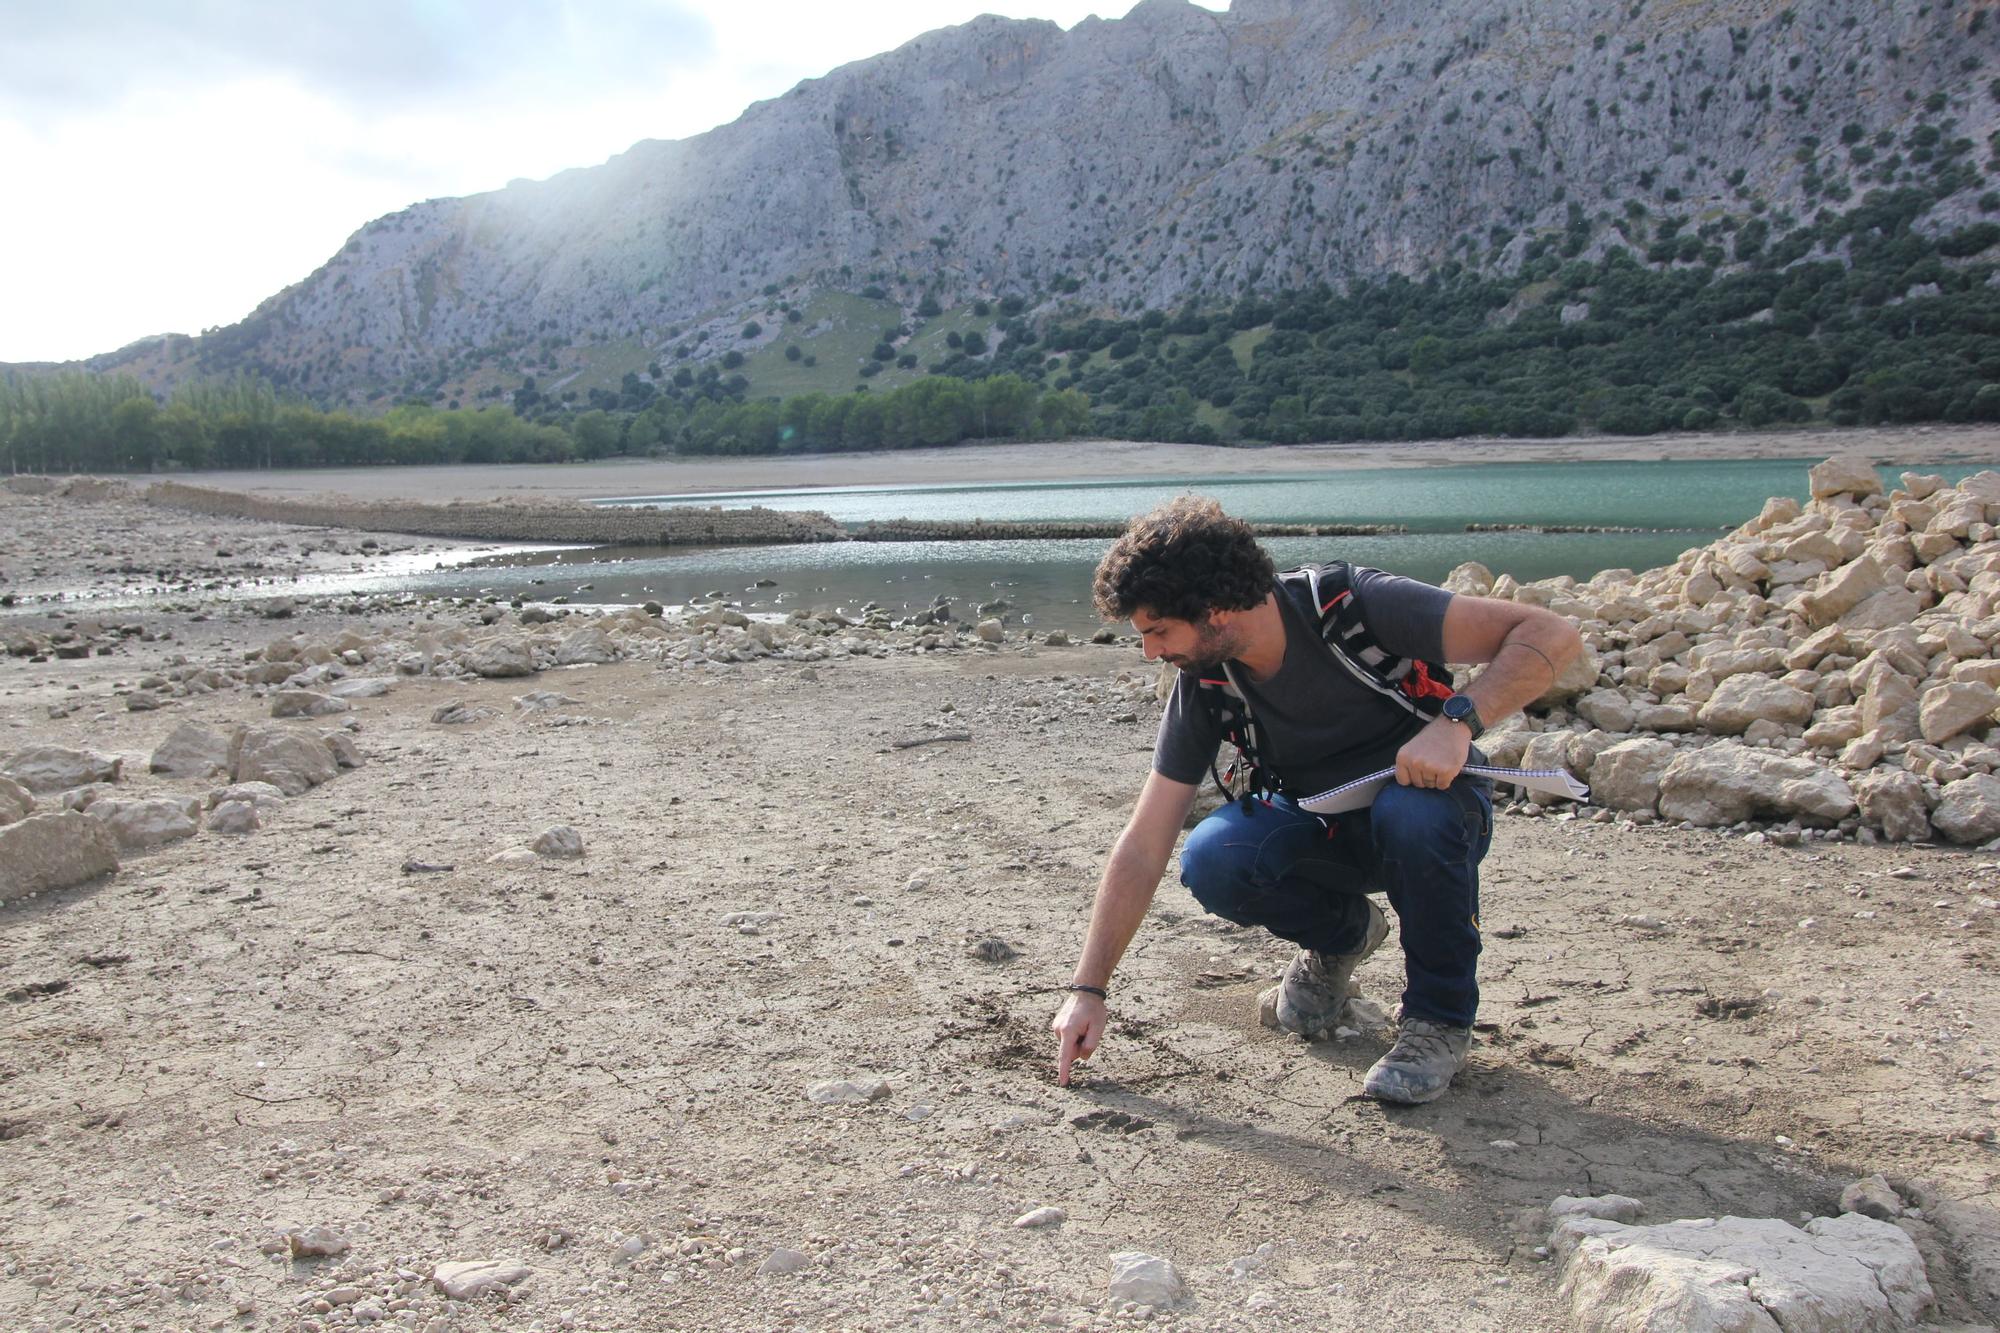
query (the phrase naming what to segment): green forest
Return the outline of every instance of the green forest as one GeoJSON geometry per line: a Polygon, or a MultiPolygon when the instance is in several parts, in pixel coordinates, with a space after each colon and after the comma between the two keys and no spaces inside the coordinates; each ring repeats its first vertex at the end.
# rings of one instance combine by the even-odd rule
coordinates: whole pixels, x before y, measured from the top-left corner
{"type": "MultiPolygon", "coordinates": [[[[1573,206],[1568,230],[1534,237],[1510,273],[1494,267],[1513,235],[1496,228],[1482,254],[1448,262],[1420,280],[1397,277],[1209,301],[1123,319],[1073,312],[1033,319],[1022,297],[977,307],[988,331],[928,340],[945,351],[902,385],[760,397],[727,360],[626,374],[621,388],[554,400],[525,377],[506,402],[468,410],[411,400],[374,416],[321,408],[248,373],[184,385],[162,401],[132,376],[16,373],[0,381],[0,470],[102,471],[588,460],[617,455],[744,454],[908,448],[985,440],[1105,437],[1223,443],[1429,439],[1473,435],[1522,436],[2000,420],[2000,222],[1980,221],[1935,235],[1916,225],[1955,184],[1874,191],[1856,207],[1803,222],[1753,207],[1747,216],[1656,216],[1633,200],[1590,258],[1596,226],[1573,206]]],[[[925,300],[912,326],[884,331],[872,359],[919,371],[907,347],[929,317],[969,318],[925,300]]],[[[2000,196],[1985,195],[1980,210],[2000,214],[2000,196]]]]}

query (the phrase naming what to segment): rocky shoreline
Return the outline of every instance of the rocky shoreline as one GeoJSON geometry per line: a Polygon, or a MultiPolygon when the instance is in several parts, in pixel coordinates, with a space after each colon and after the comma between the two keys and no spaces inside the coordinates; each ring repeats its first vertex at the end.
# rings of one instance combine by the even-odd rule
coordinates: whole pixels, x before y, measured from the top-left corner
{"type": "MultiPolygon", "coordinates": [[[[1576,615],[1593,658],[1492,741],[1502,757],[1564,766],[1595,784],[1589,805],[1510,800],[1483,885],[1484,993],[1473,1064],[1444,1101],[1393,1114],[1355,1095],[1384,1039],[1374,1027],[1308,1047],[1259,1028],[1255,997],[1286,959],[1278,942],[1205,915],[1171,875],[1114,985],[1114,1032],[1072,1089],[1052,1086],[1046,1027],[1089,910],[1089,888],[1149,766],[1158,677],[1113,630],[1080,644],[972,606],[757,617],[724,602],[602,611],[513,599],[303,594],[288,581],[447,552],[401,536],[187,514],[114,492],[0,497],[0,591],[82,587],[79,598],[0,610],[0,857],[0,1318],[9,1328],[570,1329],[837,1327],[1358,1327],[1392,1308],[1411,1326],[1514,1331],[1609,1324],[1705,1275],[1757,1272],[1768,1298],[1841,1327],[1991,1322],[2000,1305],[2000,1232],[1990,1180],[2000,1094],[1988,1033],[2000,1016],[2000,862],[1974,854],[1995,748],[1985,665],[1994,659],[1993,474],[1890,493],[1834,463],[1803,507],[1784,504],[1663,569],[1525,584],[1465,566],[1452,582],[1576,615]],[[138,582],[174,591],[136,609],[94,612],[88,595],[138,582]]],[[[1390,949],[1360,970],[1364,994],[1391,1003],[1402,964],[1390,949]]]]}
{"type": "MultiPolygon", "coordinates": [[[[1993,731],[2000,707],[2000,473],[1980,472],[1949,488],[1937,477],[1905,473],[1902,488],[1886,493],[1866,459],[1833,459],[1811,469],[1811,501],[1770,500],[1755,520],[1661,569],[1522,583],[1468,563],[1445,580],[1452,590],[1535,603],[1574,619],[1585,633],[1586,655],[1524,713],[1494,726],[1481,744],[1497,764],[1565,769],[1591,786],[1589,816],[1738,830],[1785,843],[1836,838],[1990,844],[2000,837],[2000,751],[1993,731]]],[[[276,688],[286,708],[326,686],[370,675],[512,677],[557,667],[643,659],[670,667],[965,651],[1071,643],[1065,632],[1010,628],[999,614],[958,619],[948,599],[903,618],[870,606],[857,620],[823,608],[756,620],[724,602],[594,613],[474,598],[439,604],[403,595],[380,598],[266,599],[257,609],[273,620],[299,612],[429,610],[406,637],[345,634],[332,643],[282,637],[248,660],[187,663],[125,692],[124,706],[139,711],[196,691],[276,688]]],[[[88,656],[147,629],[87,619],[44,631],[0,621],[0,646],[30,660],[88,656]]],[[[69,483],[69,499],[87,505],[122,495],[115,485],[69,483]]],[[[395,518],[387,508],[312,506],[313,516],[395,518]]],[[[237,507],[303,509],[288,503],[224,496],[231,517],[237,507]]],[[[1558,800],[1540,795],[1513,808],[1539,815],[1558,800]]],[[[155,491],[147,500],[180,507],[185,491],[155,491]]],[[[1094,641],[1120,642],[1108,627],[1094,641]]]]}
{"type": "Polygon", "coordinates": [[[1987,844],[2000,836],[2000,750],[1992,742],[2000,689],[2000,472],[1981,472],[1947,488],[1939,477],[1907,473],[1889,494],[1866,459],[1834,459],[1811,469],[1811,501],[1770,500],[1756,519],[1661,570],[1603,572],[1585,583],[1563,577],[1524,585],[1470,564],[1446,581],[1455,590],[1542,604],[1580,623],[1587,654],[1526,714],[1497,727],[1482,743],[1499,763],[1562,767],[1591,784],[1593,802],[1607,810],[1705,828],[1776,824],[1766,836],[1789,841],[1843,835],[1915,842],[1939,835],[1957,844],[1987,844]]]}

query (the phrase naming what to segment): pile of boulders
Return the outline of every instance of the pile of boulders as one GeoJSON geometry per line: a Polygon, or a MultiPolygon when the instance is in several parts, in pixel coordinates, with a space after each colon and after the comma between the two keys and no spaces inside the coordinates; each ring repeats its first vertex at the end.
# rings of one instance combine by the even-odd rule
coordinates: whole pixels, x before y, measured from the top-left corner
{"type": "Polygon", "coordinates": [[[150,642],[157,638],[172,638],[171,630],[156,632],[136,623],[110,624],[86,618],[57,623],[43,623],[21,620],[0,624],[0,651],[36,662],[46,661],[52,658],[71,660],[112,654],[123,641],[135,638],[150,642]]]}
{"type": "Polygon", "coordinates": [[[351,734],[282,727],[236,727],[222,733],[190,722],[176,729],[151,753],[148,771],[167,780],[223,781],[204,793],[129,794],[122,757],[49,745],[30,746],[0,759],[0,901],[80,884],[119,869],[120,854],[151,849],[201,833],[239,834],[254,831],[284,802],[364,762],[351,734]]]}
{"type": "Polygon", "coordinates": [[[2000,695],[2000,472],[1979,472],[1948,488],[1940,477],[1905,473],[1890,494],[1867,459],[1832,459],[1811,469],[1809,503],[1773,498],[1750,523],[1658,570],[1609,570],[1584,583],[1566,577],[1521,584],[1469,563],[1446,579],[1452,590],[1535,603],[1574,619],[1582,629],[1587,651],[1523,716],[1490,730],[1481,745],[1498,763],[1563,768],[1592,785],[1592,801],[1608,810],[1699,827],[1737,827],[1781,842],[1829,836],[1983,844],[2000,837],[2000,737],[1994,733],[2000,695]]]}

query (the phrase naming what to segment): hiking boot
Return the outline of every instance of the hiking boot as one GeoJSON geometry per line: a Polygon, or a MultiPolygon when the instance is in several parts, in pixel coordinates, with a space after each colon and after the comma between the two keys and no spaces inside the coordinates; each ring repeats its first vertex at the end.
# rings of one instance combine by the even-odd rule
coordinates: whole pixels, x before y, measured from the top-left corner
{"type": "Polygon", "coordinates": [[[1312,1041],[1328,1035],[1347,1014],[1349,998],[1356,992],[1351,978],[1357,966],[1379,948],[1389,934],[1389,922],[1372,899],[1363,898],[1369,916],[1363,941],[1357,950],[1339,955],[1301,949],[1288,966],[1279,984],[1260,995],[1260,1020],[1265,1026],[1291,1032],[1312,1041]]]}
{"type": "Polygon", "coordinates": [[[1466,1061],[1472,1033],[1470,1028],[1453,1026],[1418,1017],[1401,1017],[1397,1039],[1391,1049],[1370,1069],[1364,1083],[1364,1093],[1380,1101],[1410,1105],[1430,1102],[1443,1094],[1466,1061]]]}

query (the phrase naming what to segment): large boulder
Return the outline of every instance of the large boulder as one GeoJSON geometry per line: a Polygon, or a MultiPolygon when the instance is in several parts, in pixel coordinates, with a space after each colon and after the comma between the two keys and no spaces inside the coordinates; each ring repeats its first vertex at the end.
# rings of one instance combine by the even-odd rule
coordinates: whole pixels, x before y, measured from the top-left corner
{"type": "Polygon", "coordinates": [[[1901,587],[1891,587],[1870,596],[1840,617],[1839,623],[1854,633],[1886,629],[1907,625],[1925,609],[1922,599],[1915,593],[1901,587]]]}
{"type": "Polygon", "coordinates": [[[149,762],[150,771],[176,778],[198,778],[229,770],[230,758],[230,738],[224,734],[189,721],[176,728],[154,751],[149,762]]]}
{"type": "Polygon", "coordinates": [[[0,828],[0,903],[33,894],[70,887],[115,872],[119,867],[116,840],[107,826],[85,814],[67,811],[35,815],[0,828]]]}
{"type": "Polygon", "coordinates": [[[1577,714],[1593,726],[1609,732],[1624,733],[1632,731],[1635,723],[1634,704],[1620,691],[1612,689],[1600,689],[1592,691],[1576,701],[1574,708],[1577,714]]]}
{"type": "Polygon", "coordinates": [[[1864,556],[1827,574],[1815,588],[1798,599],[1797,608],[1815,628],[1831,626],[1863,601],[1891,586],[1888,572],[1871,556],[1864,556]]]}
{"type": "Polygon", "coordinates": [[[336,759],[328,746],[318,737],[284,729],[256,728],[238,734],[233,747],[231,770],[234,782],[268,782],[289,796],[295,796],[334,777],[337,771],[336,759]]]}
{"type": "Polygon", "coordinates": [[[1920,731],[1926,742],[1936,745],[1967,731],[1982,731],[1992,722],[1996,710],[2000,710],[2000,692],[1989,684],[1967,681],[1934,686],[1922,696],[1920,704],[1920,731]]]}
{"type": "Polygon", "coordinates": [[[1824,1333],[1916,1329],[1935,1300],[1920,1251],[1908,1235],[1890,1223],[1848,1212],[1835,1218],[1815,1218],[1802,1229],[1776,1219],[1725,1217],[1636,1226],[1592,1218],[1564,1218],[1551,1238],[1551,1248],[1564,1257],[1562,1292],[1570,1307],[1570,1327],[1585,1333],[1824,1333]]]}
{"type": "Polygon", "coordinates": [[[1859,812],[1865,823],[1878,830],[1890,841],[1925,841],[1932,836],[1931,823],[1922,780],[1915,774],[1903,769],[1874,769],[1858,777],[1853,784],[1859,812]]]}
{"type": "Polygon", "coordinates": [[[118,781],[122,770],[122,759],[90,751],[75,750],[49,745],[36,745],[16,752],[0,765],[0,773],[11,778],[30,791],[40,793],[60,791],[93,783],[118,781]]]}
{"type": "Polygon", "coordinates": [[[593,626],[574,631],[563,639],[556,651],[556,664],[564,666],[590,664],[607,664],[618,660],[620,652],[603,629],[593,626]]]}
{"type": "Polygon", "coordinates": [[[1931,815],[1932,823],[1953,842],[1965,845],[1984,843],[2000,836],[2000,777],[1979,773],[1943,786],[1940,802],[1931,815]]]}
{"type": "Polygon", "coordinates": [[[510,678],[533,675],[535,670],[531,648],[526,641],[512,638],[501,637],[487,639],[468,646],[460,656],[461,665],[475,674],[489,678],[510,678]]]}
{"type": "Polygon", "coordinates": [[[1593,803],[1617,810],[1653,812],[1657,809],[1660,779],[1678,752],[1674,745],[1652,737],[1638,737],[1612,746],[1599,753],[1589,770],[1588,782],[1593,803]]]}
{"type": "Polygon", "coordinates": [[[1917,688],[1910,678],[1897,671],[1878,657],[1858,666],[1859,677],[1855,681],[1863,734],[1877,733],[1890,742],[1912,739],[1918,732],[1919,712],[1917,688]]]}
{"type": "Polygon", "coordinates": [[[107,825],[122,850],[141,850],[194,836],[200,829],[200,801],[195,797],[134,799],[122,798],[100,798],[90,804],[87,814],[107,825]]]}
{"type": "Polygon", "coordinates": [[[1811,468],[1809,474],[1809,489],[1813,500],[1824,500],[1843,495],[1850,495],[1861,498],[1881,493],[1883,488],[1880,476],[1872,460],[1864,455],[1844,455],[1830,458],[1811,468]]]}
{"type": "Polygon", "coordinates": [[[1838,775],[1811,762],[1728,742],[1679,753],[1662,775],[1658,810],[1663,817],[1705,827],[1725,826],[1757,817],[1796,818],[1815,825],[1831,825],[1855,812],[1856,804],[1851,788],[1838,775]]]}
{"type": "Polygon", "coordinates": [[[275,719],[320,717],[347,711],[352,707],[346,700],[308,689],[286,689],[279,691],[273,698],[269,715],[275,719]]]}
{"type": "Polygon", "coordinates": [[[1814,710],[1814,701],[1810,694],[1793,686],[1755,674],[1736,674],[1723,680],[1698,712],[1698,721],[1705,730],[1720,735],[1740,735],[1759,719],[1767,719],[1785,726],[1802,725],[1810,719],[1814,710]]]}

